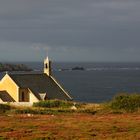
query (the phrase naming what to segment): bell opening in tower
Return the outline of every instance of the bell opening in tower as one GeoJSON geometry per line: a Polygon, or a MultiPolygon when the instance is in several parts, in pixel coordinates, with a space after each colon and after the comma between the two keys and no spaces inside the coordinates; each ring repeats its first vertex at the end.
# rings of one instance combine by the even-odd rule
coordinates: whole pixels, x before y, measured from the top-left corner
{"type": "Polygon", "coordinates": [[[49,65],[45,64],[45,68],[48,68],[48,66],[49,65]]]}

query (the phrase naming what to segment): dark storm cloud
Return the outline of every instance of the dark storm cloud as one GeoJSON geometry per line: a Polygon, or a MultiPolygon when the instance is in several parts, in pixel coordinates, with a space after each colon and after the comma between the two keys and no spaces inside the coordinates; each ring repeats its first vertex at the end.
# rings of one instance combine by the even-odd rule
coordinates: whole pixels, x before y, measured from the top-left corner
{"type": "Polygon", "coordinates": [[[139,55],[140,51],[140,38],[139,40],[140,32],[140,0],[72,0],[6,0],[0,0],[0,52],[5,52],[0,54],[0,59],[4,59],[4,55],[8,54],[7,59],[17,60],[17,58],[23,60],[40,60],[45,54],[44,52],[47,47],[52,57],[56,60],[91,61],[139,61],[140,57],[139,55]],[[25,52],[19,55],[14,55],[23,52],[25,52]],[[26,59],[24,57],[26,54],[26,59]],[[30,56],[34,53],[34,55],[30,56]],[[131,57],[133,54],[133,58],[131,57]]]}

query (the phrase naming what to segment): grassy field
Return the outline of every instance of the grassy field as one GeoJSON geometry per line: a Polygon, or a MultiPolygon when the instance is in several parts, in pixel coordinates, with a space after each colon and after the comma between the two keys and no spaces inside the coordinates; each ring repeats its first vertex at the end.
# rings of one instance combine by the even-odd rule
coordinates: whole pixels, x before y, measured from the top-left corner
{"type": "Polygon", "coordinates": [[[86,103],[88,104],[70,102],[55,100],[42,101],[33,105],[33,107],[23,107],[11,106],[8,104],[0,104],[0,140],[8,139],[13,140],[140,140],[140,95],[119,95],[112,99],[110,102],[102,104],[92,104],[86,103]]]}
{"type": "Polygon", "coordinates": [[[28,140],[32,140],[30,139],[37,140],[104,140],[139,140],[140,138],[140,115],[138,114],[109,114],[104,115],[98,114],[94,115],[82,113],[65,113],[67,114],[47,115],[33,115],[25,114],[5,115],[1,115],[0,118],[1,122],[0,123],[0,139],[8,139],[15,140],[13,139],[28,140]]]}

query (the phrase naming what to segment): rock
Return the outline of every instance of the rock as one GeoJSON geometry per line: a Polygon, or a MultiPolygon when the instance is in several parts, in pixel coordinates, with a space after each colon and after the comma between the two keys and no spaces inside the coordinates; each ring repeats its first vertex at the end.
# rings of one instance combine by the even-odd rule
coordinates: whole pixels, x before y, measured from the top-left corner
{"type": "Polygon", "coordinates": [[[71,109],[73,110],[77,110],[76,106],[72,106],[71,109]]]}

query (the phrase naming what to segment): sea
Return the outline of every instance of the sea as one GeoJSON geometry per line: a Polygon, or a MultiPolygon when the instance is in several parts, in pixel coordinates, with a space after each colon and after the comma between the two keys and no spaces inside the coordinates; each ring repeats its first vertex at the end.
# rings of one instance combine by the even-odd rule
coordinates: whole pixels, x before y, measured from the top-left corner
{"type": "MultiPolygon", "coordinates": [[[[54,62],[52,66],[53,71],[52,72],[53,75],[59,82],[64,88],[72,97],[74,101],[83,102],[95,103],[99,103],[106,102],[110,100],[115,96],[119,94],[136,94],[134,93],[140,94],[140,63],[108,63],[98,62],[100,63],[94,62],[54,62]],[[85,69],[83,70],[73,70],[71,69],[76,67],[81,67],[85,69]]],[[[33,69],[37,72],[42,71],[43,67],[43,63],[39,62],[24,62],[27,66],[33,69]]],[[[3,73],[1,73],[0,76],[2,77],[3,73]]]]}

